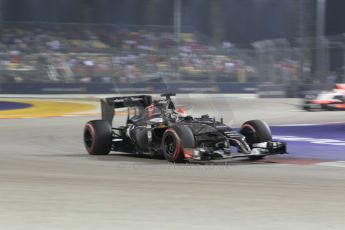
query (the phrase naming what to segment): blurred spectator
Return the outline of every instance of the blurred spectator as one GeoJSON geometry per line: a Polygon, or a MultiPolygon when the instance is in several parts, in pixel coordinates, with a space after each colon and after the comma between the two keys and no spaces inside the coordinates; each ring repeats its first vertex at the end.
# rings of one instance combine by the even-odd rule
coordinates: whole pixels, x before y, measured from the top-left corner
{"type": "MultiPolygon", "coordinates": [[[[70,82],[118,82],[127,83],[150,79],[162,76],[175,78],[177,70],[181,75],[180,80],[199,81],[203,79],[213,79],[219,76],[229,81],[238,81],[243,82],[247,80],[247,75],[254,72],[253,67],[248,66],[244,61],[229,54],[234,45],[229,42],[224,42],[217,48],[199,40],[194,33],[183,33],[179,50],[176,49],[176,43],[172,33],[143,30],[132,31],[127,28],[108,25],[89,25],[25,24],[8,24],[0,28],[0,76],[7,74],[16,82],[47,82],[51,81],[70,82]]],[[[8,81],[8,78],[1,77],[1,81],[8,81]]]]}

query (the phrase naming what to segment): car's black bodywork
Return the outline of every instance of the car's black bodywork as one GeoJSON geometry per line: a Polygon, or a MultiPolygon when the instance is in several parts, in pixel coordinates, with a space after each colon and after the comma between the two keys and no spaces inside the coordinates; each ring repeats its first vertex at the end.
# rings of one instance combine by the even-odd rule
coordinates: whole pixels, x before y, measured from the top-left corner
{"type": "Polygon", "coordinates": [[[224,124],[222,120],[219,121],[206,115],[197,118],[190,116],[180,117],[171,98],[175,94],[161,94],[166,98],[154,101],[150,95],[118,97],[106,98],[101,100],[102,114],[102,120],[88,122],[85,127],[84,132],[84,142],[88,153],[98,155],[107,154],[111,151],[131,152],[135,154],[164,155],[167,160],[172,162],[195,161],[221,160],[239,157],[247,157],[253,159],[259,159],[269,155],[286,153],[286,147],[285,143],[272,141],[270,130],[266,123],[256,120],[246,122],[241,128],[239,132],[224,124]],[[121,110],[127,113],[127,121],[124,126],[114,127],[112,124],[116,109],[127,108],[127,111],[121,110]]]}

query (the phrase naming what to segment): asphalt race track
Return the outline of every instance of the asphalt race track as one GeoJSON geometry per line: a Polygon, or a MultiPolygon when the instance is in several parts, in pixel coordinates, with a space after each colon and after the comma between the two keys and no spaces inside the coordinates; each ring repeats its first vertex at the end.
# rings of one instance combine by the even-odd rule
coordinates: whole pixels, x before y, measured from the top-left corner
{"type": "Polygon", "coordinates": [[[287,141],[289,154],[269,157],[257,162],[246,160],[238,160],[223,164],[200,165],[196,164],[171,164],[162,159],[154,159],[129,156],[122,154],[112,154],[108,156],[86,156],[82,141],[82,130],[85,122],[98,117],[67,117],[20,119],[0,119],[0,229],[8,230],[21,229],[49,230],[68,229],[74,230],[103,229],[214,229],[321,229],[345,229],[345,112],[306,112],[299,110],[299,100],[281,99],[243,99],[225,98],[221,97],[181,98],[177,100],[177,104],[194,113],[209,113],[224,117],[225,121],[237,128],[242,122],[252,119],[262,119],[273,125],[272,131],[276,139],[287,141]]]}

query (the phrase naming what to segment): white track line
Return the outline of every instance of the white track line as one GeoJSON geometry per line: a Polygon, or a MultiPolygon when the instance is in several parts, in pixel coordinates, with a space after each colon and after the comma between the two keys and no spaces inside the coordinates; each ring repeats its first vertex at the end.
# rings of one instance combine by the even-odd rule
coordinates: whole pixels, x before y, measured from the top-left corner
{"type": "Polygon", "coordinates": [[[273,127],[279,127],[294,126],[317,126],[326,125],[341,124],[345,124],[345,119],[344,121],[336,122],[329,122],[315,123],[299,124],[292,124],[276,125],[270,125],[273,127]]]}
{"type": "Polygon", "coordinates": [[[316,165],[323,166],[334,167],[338,167],[345,168],[345,161],[335,161],[331,162],[326,162],[314,164],[316,165]]]}

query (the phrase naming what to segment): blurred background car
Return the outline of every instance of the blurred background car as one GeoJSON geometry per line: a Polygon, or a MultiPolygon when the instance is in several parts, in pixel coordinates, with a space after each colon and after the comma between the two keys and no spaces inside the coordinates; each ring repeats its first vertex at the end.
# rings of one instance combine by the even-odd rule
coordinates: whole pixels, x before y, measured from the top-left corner
{"type": "Polygon", "coordinates": [[[315,110],[345,110],[345,84],[337,84],[333,90],[331,91],[322,92],[318,94],[314,95],[313,94],[307,95],[305,96],[303,108],[308,111],[315,110]]]}

